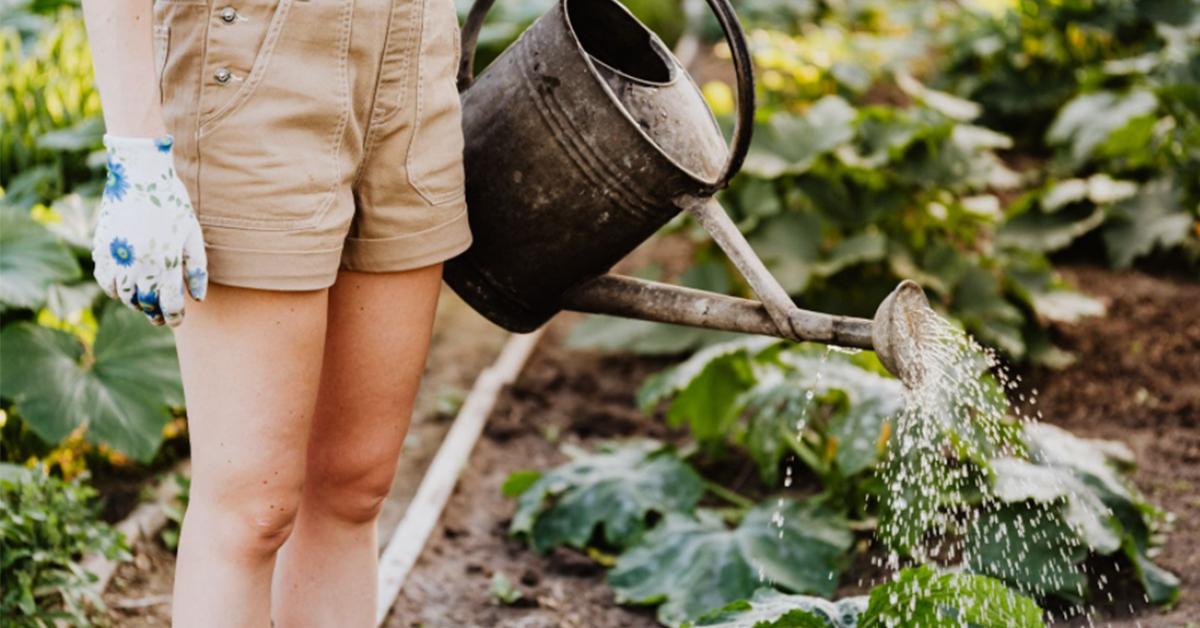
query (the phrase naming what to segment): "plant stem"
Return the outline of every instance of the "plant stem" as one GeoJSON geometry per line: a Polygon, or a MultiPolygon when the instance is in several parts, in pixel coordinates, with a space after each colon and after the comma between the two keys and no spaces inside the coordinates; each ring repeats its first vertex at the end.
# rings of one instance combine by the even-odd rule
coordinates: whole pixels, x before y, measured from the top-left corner
{"type": "Polygon", "coordinates": [[[715,495],[724,500],[741,508],[748,509],[757,505],[753,501],[735,492],[709,480],[705,480],[706,488],[715,495]]]}

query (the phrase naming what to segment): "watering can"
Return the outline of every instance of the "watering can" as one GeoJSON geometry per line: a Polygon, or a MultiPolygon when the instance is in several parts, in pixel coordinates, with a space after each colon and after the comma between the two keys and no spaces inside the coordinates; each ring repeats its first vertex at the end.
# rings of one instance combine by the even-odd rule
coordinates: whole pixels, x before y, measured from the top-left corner
{"type": "Polygon", "coordinates": [[[469,249],[445,265],[445,279],[463,300],[493,322],[513,332],[532,332],[563,309],[875,350],[886,368],[907,382],[915,377],[919,313],[929,309],[922,289],[910,280],[902,283],[881,305],[873,321],[797,309],[713,196],[739,171],[749,147],[754,115],[754,87],[751,61],[744,34],[729,0],[707,0],[723,30],[737,74],[736,124],[730,148],[697,86],[661,40],[616,0],[559,0],[475,79],[472,75],[475,48],[482,23],[494,0],[476,0],[464,23],[458,81],[462,104],[467,199],[474,241],[469,249]],[[702,224],[743,275],[761,302],[611,274],[608,270],[682,210],[702,224]]]}

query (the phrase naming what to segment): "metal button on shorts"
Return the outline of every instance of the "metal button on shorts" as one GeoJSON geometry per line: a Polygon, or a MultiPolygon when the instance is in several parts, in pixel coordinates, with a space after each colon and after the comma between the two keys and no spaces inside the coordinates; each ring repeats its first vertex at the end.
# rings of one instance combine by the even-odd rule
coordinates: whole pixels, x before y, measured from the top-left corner
{"type": "Polygon", "coordinates": [[[440,263],[466,249],[471,242],[464,197],[461,114],[454,76],[458,60],[458,24],[452,0],[160,0],[155,3],[155,51],[168,130],[175,136],[176,166],[191,195],[207,243],[210,278],[217,283],[262,289],[305,290],[330,286],[340,269],[385,273],[440,263]]]}

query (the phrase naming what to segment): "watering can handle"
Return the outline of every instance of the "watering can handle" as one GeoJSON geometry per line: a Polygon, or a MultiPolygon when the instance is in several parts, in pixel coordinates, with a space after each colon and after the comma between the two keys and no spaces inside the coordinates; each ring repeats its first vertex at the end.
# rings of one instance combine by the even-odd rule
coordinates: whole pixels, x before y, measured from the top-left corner
{"type": "MultiPolygon", "coordinates": [[[[755,93],[752,63],[745,36],[735,11],[728,0],[706,0],[716,17],[728,42],[737,77],[736,112],[736,122],[728,160],[720,176],[715,181],[699,192],[703,195],[708,196],[726,187],[742,166],[750,144],[755,112],[755,93]]],[[[457,78],[459,92],[466,90],[473,81],[473,69],[476,46],[483,23],[495,0],[475,0],[461,28],[461,55],[457,78]]]]}

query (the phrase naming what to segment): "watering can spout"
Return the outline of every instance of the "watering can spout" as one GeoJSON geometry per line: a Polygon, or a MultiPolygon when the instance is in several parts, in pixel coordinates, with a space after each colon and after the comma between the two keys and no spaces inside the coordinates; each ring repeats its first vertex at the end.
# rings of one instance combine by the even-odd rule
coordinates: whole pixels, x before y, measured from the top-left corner
{"type": "Polygon", "coordinates": [[[922,380],[923,368],[920,356],[922,345],[929,342],[929,335],[934,315],[926,296],[918,284],[911,280],[905,280],[879,305],[872,326],[872,345],[883,366],[912,388],[922,380]]]}
{"type": "Polygon", "coordinates": [[[603,275],[578,287],[564,298],[563,306],[569,310],[726,331],[772,336],[799,342],[809,341],[849,348],[874,350],[889,371],[911,387],[920,380],[920,369],[916,354],[921,341],[925,312],[931,311],[923,291],[915,282],[905,280],[882,302],[873,320],[813,312],[792,306],[785,310],[787,325],[779,326],[765,303],[655,282],[615,275],[603,275]]]}

